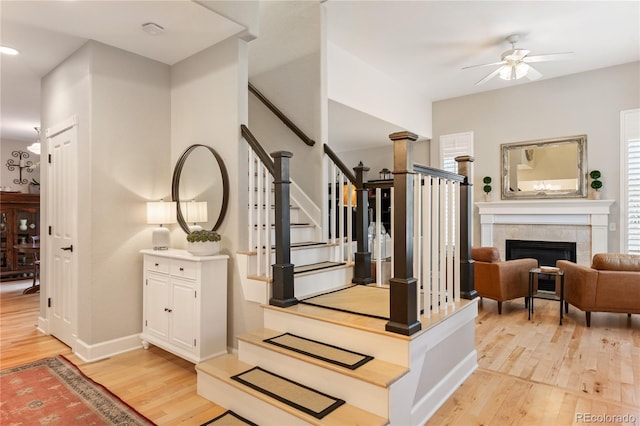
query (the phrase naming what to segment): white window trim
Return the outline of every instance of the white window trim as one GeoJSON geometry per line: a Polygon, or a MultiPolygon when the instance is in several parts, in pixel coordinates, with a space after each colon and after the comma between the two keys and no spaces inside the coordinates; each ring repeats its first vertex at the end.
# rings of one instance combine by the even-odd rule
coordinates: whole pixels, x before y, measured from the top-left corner
{"type": "Polygon", "coordinates": [[[627,223],[628,217],[628,185],[626,185],[628,177],[626,149],[628,140],[634,138],[639,138],[640,134],[634,134],[632,127],[635,120],[636,133],[640,127],[640,108],[621,111],[620,116],[621,127],[620,128],[620,218],[619,222],[620,236],[620,253],[627,253],[628,228],[627,223]]]}

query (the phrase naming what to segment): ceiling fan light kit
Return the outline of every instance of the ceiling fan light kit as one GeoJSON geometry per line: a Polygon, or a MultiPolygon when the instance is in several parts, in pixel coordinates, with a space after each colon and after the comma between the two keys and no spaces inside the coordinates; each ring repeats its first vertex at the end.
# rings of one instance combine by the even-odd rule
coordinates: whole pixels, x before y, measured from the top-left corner
{"type": "Polygon", "coordinates": [[[465,67],[462,69],[499,65],[501,66],[474,84],[479,85],[483,84],[497,75],[502,79],[507,81],[516,80],[526,77],[530,80],[535,80],[541,77],[541,73],[529,64],[533,62],[540,62],[564,59],[568,57],[573,52],[567,52],[532,56],[528,56],[530,50],[518,49],[514,46],[520,38],[518,34],[514,34],[507,37],[505,40],[511,44],[511,49],[502,53],[500,62],[465,67]]]}

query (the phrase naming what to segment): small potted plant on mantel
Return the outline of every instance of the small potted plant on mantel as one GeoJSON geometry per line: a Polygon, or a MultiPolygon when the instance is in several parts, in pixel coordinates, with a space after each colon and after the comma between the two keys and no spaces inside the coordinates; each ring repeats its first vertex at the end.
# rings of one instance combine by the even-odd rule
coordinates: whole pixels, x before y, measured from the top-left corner
{"type": "Polygon", "coordinates": [[[492,180],[493,179],[489,176],[485,176],[483,179],[484,187],[483,185],[483,190],[485,194],[483,199],[487,202],[491,201],[490,200],[490,193],[492,190],[491,184],[492,180]]]}
{"type": "Polygon", "coordinates": [[[220,249],[219,244],[220,246],[221,235],[214,231],[204,230],[196,230],[187,234],[187,251],[194,255],[201,256],[214,255],[219,253],[220,249]]]}
{"type": "Polygon", "coordinates": [[[600,194],[599,190],[601,189],[603,185],[602,181],[599,180],[601,176],[601,172],[598,170],[592,170],[589,175],[592,180],[590,187],[594,190],[591,194],[591,198],[595,200],[599,200],[600,198],[600,194]]]}

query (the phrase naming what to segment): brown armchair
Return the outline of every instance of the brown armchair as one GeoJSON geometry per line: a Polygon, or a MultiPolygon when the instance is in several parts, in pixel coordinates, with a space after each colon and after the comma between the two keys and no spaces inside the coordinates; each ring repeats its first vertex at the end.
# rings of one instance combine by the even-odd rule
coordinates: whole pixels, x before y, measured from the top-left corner
{"type": "Polygon", "coordinates": [[[634,314],[640,314],[640,256],[624,254],[597,254],[593,257],[591,268],[568,261],[560,260],[555,265],[564,271],[565,281],[565,301],[584,311],[586,318],[586,325],[590,328],[591,312],[606,312],[634,314]]]}
{"type": "Polygon", "coordinates": [[[527,298],[529,293],[528,286],[529,273],[530,269],[538,267],[538,260],[529,258],[505,261],[501,261],[498,249],[495,247],[472,247],[472,259],[475,261],[474,266],[474,277],[475,289],[480,297],[486,297],[498,301],[498,313],[501,314],[503,301],[515,299],[521,297],[527,298]]]}

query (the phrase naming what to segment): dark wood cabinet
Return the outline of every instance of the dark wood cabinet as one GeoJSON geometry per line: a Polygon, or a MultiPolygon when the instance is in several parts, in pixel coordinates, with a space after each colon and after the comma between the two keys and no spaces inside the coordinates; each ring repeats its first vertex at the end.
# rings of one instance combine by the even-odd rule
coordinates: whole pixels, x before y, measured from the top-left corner
{"type": "Polygon", "coordinates": [[[0,192],[0,280],[5,281],[32,277],[34,266],[39,250],[33,246],[39,247],[40,225],[40,194],[31,194],[0,192]]]}

